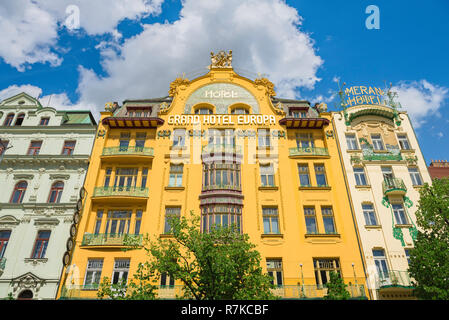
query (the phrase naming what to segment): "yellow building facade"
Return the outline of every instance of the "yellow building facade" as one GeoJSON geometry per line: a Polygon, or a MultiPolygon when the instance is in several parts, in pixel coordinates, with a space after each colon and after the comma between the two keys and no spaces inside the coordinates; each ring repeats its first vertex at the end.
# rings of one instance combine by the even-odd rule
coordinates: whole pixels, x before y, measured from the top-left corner
{"type": "MultiPolygon", "coordinates": [[[[340,272],[353,298],[369,297],[365,285],[365,273],[356,226],[351,209],[331,118],[324,105],[311,107],[309,102],[276,98],[272,83],[263,77],[253,80],[237,75],[230,63],[231,54],[213,55],[209,73],[192,80],[181,78],[172,81],[168,97],[143,100],[125,100],[122,105],[110,104],[102,114],[84,187],[86,192],[70,260],[67,260],[57,298],[96,298],[99,278],[107,277],[113,281],[131,278],[139,263],[146,260],[145,250],[123,251],[125,238],[141,239],[143,235],[170,238],[166,218],[171,215],[189,216],[191,210],[201,217],[201,230],[206,233],[212,224],[230,225],[235,222],[243,233],[247,233],[261,255],[264,270],[272,275],[277,286],[275,293],[284,298],[322,298],[326,293],[324,286],[332,271],[340,272]]],[[[163,298],[173,298],[180,283],[165,276],[161,276],[159,295],[163,298]]]]}

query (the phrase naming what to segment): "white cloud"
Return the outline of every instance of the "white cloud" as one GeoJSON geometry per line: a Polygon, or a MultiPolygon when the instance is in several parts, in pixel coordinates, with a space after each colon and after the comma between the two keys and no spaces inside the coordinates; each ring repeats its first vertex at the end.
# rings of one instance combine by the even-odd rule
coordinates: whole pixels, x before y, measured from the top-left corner
{"type": "Polygon", "coordinates": [[[440,116],[439,111],[445,101],[449,96],[449,89],[438,85],[432,84],[425,80],[420,81],[406,82],[401,82],[392,88],[393,91],[398,93],[398,100],[401,104],[403,109],[408,112],[415,127],[419,127],[426,122],[429,117],[436,116],[440,116]]]}
{"type": "Polygon", "coordinates": [[[0,5],[0,28],[1,32],[0,43],[0,56],[5,62],[23,72],[27,65],[37,63],[48,63],[52,66],[61,65],[62,59],[53,50],[57,44],[59,28],[63,26],[67,18],[66,8],[70,5],[76,5],[79,9],[80,26],[90,35],[109,33],[116,39],[120,39],[120,35],[116,29],[118,23],[126,18],[134,20],[153,14],[159,14],[163,0],[127,0],[121,1],[99,0],[15,0],[11,1],[2,1],[0,5]]]}
{"type": "Polygon", "coordinates": [[[184,0],[179,20],[171,23],[144,25],[144,30],[139,34],[125,41],[119,51],[104,48],[102,64],[108,76],[100,77],[91,70],[80,67],[80,81],[78,89],[82,101],[96,105],[101,109],[106,101],[121,101],[128,98],[132,99],[154,97],[167,95],[170,82],[183,72],[199,71],[207,73],[206,66],[210,64],[210,51],[233,50],[233,64],[237,72],[239,68],[267,74],[276,87],[277,94],[281,97],[292,98],[298,95],[297,87],[312,89],[318,80],[316,73],[323,61],[315,52],[313,41],[309,35],[300,30],[302,19],[296,10],[281,0],[219,0],[215,1],[203,0],[184,0]]]}

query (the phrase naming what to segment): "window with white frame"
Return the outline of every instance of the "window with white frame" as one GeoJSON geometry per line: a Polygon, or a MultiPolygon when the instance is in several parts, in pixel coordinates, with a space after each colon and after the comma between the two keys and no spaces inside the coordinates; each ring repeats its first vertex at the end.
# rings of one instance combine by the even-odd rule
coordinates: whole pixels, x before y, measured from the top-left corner
{"type": "Polygon", "coordinates": [[[278,208],[276,207],[264,207],[262,208],[264,229],[264,234],[278,234],[280,233],[279,228],[279,221],[278,208]]]}
{"type": "Polygon", "coordinates": [[[371,226],[378,225],[374,208],[372,204],[362,204],[362,208],[365,220],[365,224],[369,226],[371,226]]]}
{"type": "Polygon", "coordinates": [[[327,234],[334,234],[336,233],[335,222],[332,208],[330,207],[322,207],[321,209],[322,213],[323,223],[326,235],[327,234]]]}
{"type": "Polygon", "coordinates": [[[173,147],[181,147],[185,146],[186,132],[186,130],[184,129],[175,129],[173,132],[173,147]]]}
{"type": "Polygon", "coordinates": [[[382,249],[373,249],[372,251],[375,264],[377,272],[381,282],[382,282],[389,278],[389,271],[387,261],[384,250],[382,249]]]}
{"type": "Polygon", "coordinates": [[[89,259],[87,265],[86,274],[84,280],[84,289],[97,289],[99,285],[102,271],[103,263],[103,259],[89,259]]]}
{"type": "Polygon", "coordinates": [[[398,134],[397,136],[400,147],[403,150],[409,150],[411,149],[410,144],[409,142],[406,134],[398,134]]]}
{"type": "Polygon", "coordinates": [[[323,258],[316,258],[313,259],[315,275],[316,283],[319,288],[323,287],[327,283],[330,281],[330,274],[333,272],[338,273],[336,274],[341,275],[340,267],[340,263],[338,258],[331,259],[323,258]]]}
{"type": "Polygon", "coordinates": [[[385,150],[382,138],[380,134],[371,134],[371,138],[373,145],[373,149],[376,150],[385,150]]]}
{"type": "Polygon", "coordinates": [[[367,185],[367,182],[364,169],[363,167],[354,167],[354,174],[357,187],[358,186],[363,186],[367,185]]]}
{"type": "Polygon", "coordinates": [[[258,129],[258,146],[261,147],[270,147],[270,130],[268,129],[258,129]]]}
{"type": "Polygon", "coordinates": [[[408,168],[408,169],[412,182],[413,185],[417,185],[418,186],[423,185],[423,181],[418,169],[419,168],[408,168]]]}
{"type": "Polygon", "coordinates": [[[114,262],[114,266],[112,278],[112,284],[124,283],[128,282],[127,281],[129,271],[130,261],[129,259],[116,259],[114,262]]]}
{"type": "Polygon", "coordinates": [[[274,180],[274,169],[273,164],[260,164],[260,168],[261,184],[263,186],[273,186],[275,185],[274,180]]]}
{"type": "Polygon", "coordinates": [[[183,164],[172,164],[170,165],[169,182],[169,187],[181,187],[182,185],[183,171],[183,164]]]}
{"type": "Polygon", "coordinates": [[[272,278],[271,283],[275,285],[276,286],[282,286],[283,284],[283,279],[282,260],[280,259],[267,259],[267,272],[271,277],[272,278]]]}
{"type": "Polygon", "coordinates": [[[408,224],[408,220],[407,219],[405,210],[403,204],[392,204],[392,207],[394,215],[396,222],[396,224],[400,225],[404,225],[408,224]]]}
{"type": "Polygon", "coordinates": [[[358,145],[357,141],[356,136],[355,134],[346,134],[346,140],[348,148],[348,150],[356,150],[358,149],[358,145]]]}

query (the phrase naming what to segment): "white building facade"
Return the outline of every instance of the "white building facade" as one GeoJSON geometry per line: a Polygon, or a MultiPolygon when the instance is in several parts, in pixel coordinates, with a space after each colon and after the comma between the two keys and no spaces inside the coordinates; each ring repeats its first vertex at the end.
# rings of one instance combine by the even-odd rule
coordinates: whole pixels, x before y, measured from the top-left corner
{"type": "Polygon", "coordinates": [[[409,250],[413,247],[417,235],[416,212],[419,199],[419,191],[426,182],[430,184],[431,180],[420,147],[410,120],[406,112],[398,112],[395,107],[368,104],[351,106],[340,112],[333,112],[333,120],[344,169],[347,177],[346,187],[352,200],[352,207],[356,218],[366,266],[367,282],[372,299],[406,299],[413,298],[411,281],[407,271],[409,250]]]}
{"type": "Polygon", "coordinates": [[[90,111],[59,111],[53,108],[42,107],[38,100],[24,93],[4,100],[0,103],[0,255],[0,299],[10,296],[16,299],[55,299],[62,270],[64,253],[70,250],[71,243],[67,243],[74,224],[73,218],[83,185],[96,132],[96,123],[90,111]]]}

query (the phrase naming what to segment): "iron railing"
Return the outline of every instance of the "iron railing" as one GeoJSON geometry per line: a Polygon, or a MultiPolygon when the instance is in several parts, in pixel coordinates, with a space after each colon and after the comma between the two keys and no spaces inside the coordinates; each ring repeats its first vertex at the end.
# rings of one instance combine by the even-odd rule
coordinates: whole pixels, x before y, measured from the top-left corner
{"type": "Polygon", "coordinates": [[[0,258],[0,275],[2,274],[5,268],[6,263],[6,259],[7,258],[4,257],[0,258]]]}
{"type": "Polygon", "coordinates": [[[115,186],[113,187],[95,187],[94,190],[93,197],[116,196],[121,196],[142,197],[148,197],[148,188],[144,188],[131,186],[115,186]]]}
{"type": "Polygon", "coordinates": [[[302,148],[296,147],[298,148],[289,148],[289,155],[292,156],[329,156],[328,150],[327,148],[313,147],[306,147],[302,148]]]}
{"type": "MultiPolygon", "coordinates": [[[[272,290],[273,294],[283,299],[320,299],[324,298],[327,294],[328,289],[322,286],[312,285],[285,285],[283,286],[279,286],[272,290]]],[[[351,299],[361,298],[365,299],[366,298],[364,285],[357,285],[353,284],[351,285],[347,285],[345,289],[349,292],[351,299]]]]}
{"type": "Polygon", "coordinates": [[[102,154],[103,156],[114,155],[137,155],[150,156],[154,156],[154,149],[149,147],[135,147],[137,146],[131,147],[123,147],[118,146],[120,147],[105,147],[102,154]]]}
{"type": "Polygon", "coordinates": [[[203,191],[218,190],[230,190],[241,191],[241,186],[233,185],[225,184],[227,185],[221,184],[215,184],[211,185],[203,186],[203,191]]]}
{"type": "Polygon", "coordinates": [[[405,192],[408,190],[407,189],[404,182],[401,178],[387,178],[389,179],[384,179],[383,183],[382,181],[382,186],[384,195],[390,192],[395,191],[401,191],[405,192]]]}
{"type": "Polygon", "coordinates": [[[396,287],[413,288],[412,282],[409,273],[406,271],[401,271],[391,270],[393,271],[384,272],[377,274],[375,279],[376,284],[376,288],[379,289],[390,287],[396,287]]]}
{"type": "Polygon", "coordinates": [[[121,245],[141,245],[142,241],[142,235],[128,234],[97,234],[85,233],[83,237],[82,244],[84,246],[99,246],[116,245],[120,246],[121,245]]]}

